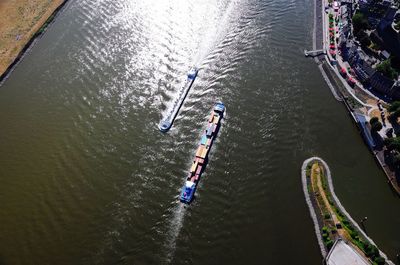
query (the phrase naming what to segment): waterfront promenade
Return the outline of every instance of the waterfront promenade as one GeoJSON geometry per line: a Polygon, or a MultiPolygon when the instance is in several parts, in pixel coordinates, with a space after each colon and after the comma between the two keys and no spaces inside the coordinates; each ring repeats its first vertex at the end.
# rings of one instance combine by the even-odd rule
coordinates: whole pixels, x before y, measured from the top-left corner
{"type": "MultiPolygon", "coordinates": [[[[321,49],[326,52],[314,58],[322,75],[336,100],[342,101],[358,127],[360,132],[378,164],[384,172],[388,182],[396,193],[400,196],[400,184],[395,173],[386,163],[384,154],[386,149],[380,145],[375,143],[371,135],[369,122],[371,118],[377,117],[384,127],[378,132],[381,139],[386,138],[385,132],[393,128],[388,119],[389,114],[384,107],[381,112],[378,101],[384,106],[388,104],[383,100],[378,98],[368,90],[364,88],[362,84],[348,72],[348,65],[340,55],[337,42],[334,40],[333,54],[331,53],[330,34],[328,27],[330,20],[330,14],[336,18],[337,12],[333,9],[328,0],[323,1],[315,1],[313,44],[313,49],[321,49]],[[346,69],[345,76],[350,77],[355,82],[353,86],[350,86],[349,81],[344,78],[340,72],[340,69],[346,69]]],[[[339,34],[339,29],[336,33],[337,25],[334,25],[333,29],[336,34],[339,34]]]]}

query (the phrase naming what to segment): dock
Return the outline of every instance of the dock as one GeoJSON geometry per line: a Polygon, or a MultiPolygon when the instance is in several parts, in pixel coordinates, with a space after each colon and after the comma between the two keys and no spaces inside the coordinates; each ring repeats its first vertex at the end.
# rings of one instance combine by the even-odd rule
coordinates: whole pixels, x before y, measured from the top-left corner
{"type": "Polygon", "coordinates": [[[326,53],[327,52],[323,49],[318,49],[320,50],[304,50],[304,55],[307,57],[315,57],[321,55],[325,55],[326,53]]]}

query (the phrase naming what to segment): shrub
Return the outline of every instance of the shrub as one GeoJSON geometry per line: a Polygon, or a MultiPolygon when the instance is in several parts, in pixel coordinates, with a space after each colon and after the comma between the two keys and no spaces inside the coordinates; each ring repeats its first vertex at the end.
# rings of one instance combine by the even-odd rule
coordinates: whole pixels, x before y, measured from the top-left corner
{"type": "Polygon", "coordinates": [[[379,257],[379,251],[374,245],[368,244],[366,248],[365,247],[365,252],[367,256],[373,259],[373,258],[378,257],[379,257]]]}
{"type": "Polygon", "coordinates": [[[353,25],[355,32],[359,32],[357,31],[368,29],[369,27],[368,21],[365,15],[360,12],[357,11],[354,15],[352,19],[353,25]]]}
{"type": "Polygon", "coordinates": [[[383,257],[379,256],[380,257],[376,257],[374,260],[374,262],[378,264],[379,265],[384,265],[385,263],[385,259],[383,257]]]}
{"type": "Polygon", "coordinates": [[[329,251],[331,249],[334,243],[332,240],[330,240],[326,242],[326,245],[329,251]]]}
{"type": "Polygon", "coordinates": [[[395,79],[397,76],[398,75],[396,71],[391,65],[391,60],[389,59],[380,63],[376,68],[377,71],[382,73],[385,76],[391,79],[395,79]]]}
{"type": "Polygon", "coordinates": [[[351,230],[349,233],[351,237],[351,238],[356,239],[358,239],[358,233],[355,231],[351,230]]]}
{"type": "Polygon", "coordinates": [[[354,232],[355,230],[353,226],[349,223],[349,224],[345,226],[347,227],[349,231],[354,232]]]}

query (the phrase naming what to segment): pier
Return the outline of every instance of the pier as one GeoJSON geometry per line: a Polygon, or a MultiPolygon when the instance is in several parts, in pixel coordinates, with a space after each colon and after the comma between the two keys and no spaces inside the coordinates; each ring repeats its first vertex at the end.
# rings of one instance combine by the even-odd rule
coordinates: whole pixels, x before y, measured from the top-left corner
{"type": "Polygon", "coordinates": [[[321,55],[325,55],[326,53],[327,52],[323,49],[318,49],[320,50],[304,50],[304,55],[307,57],[313,57],[321,55]]]}

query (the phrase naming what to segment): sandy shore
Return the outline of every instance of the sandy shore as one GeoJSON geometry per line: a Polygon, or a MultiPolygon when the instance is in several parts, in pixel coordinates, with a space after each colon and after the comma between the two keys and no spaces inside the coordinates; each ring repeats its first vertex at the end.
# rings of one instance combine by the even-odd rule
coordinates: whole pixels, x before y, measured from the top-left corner
{"type": "Polygon", "coordinates": [[[0,76],[4,74],[10,66],[19,55],[24,48],[57,9],[66,0],[1,0],[0,3],[0,76]]]}

